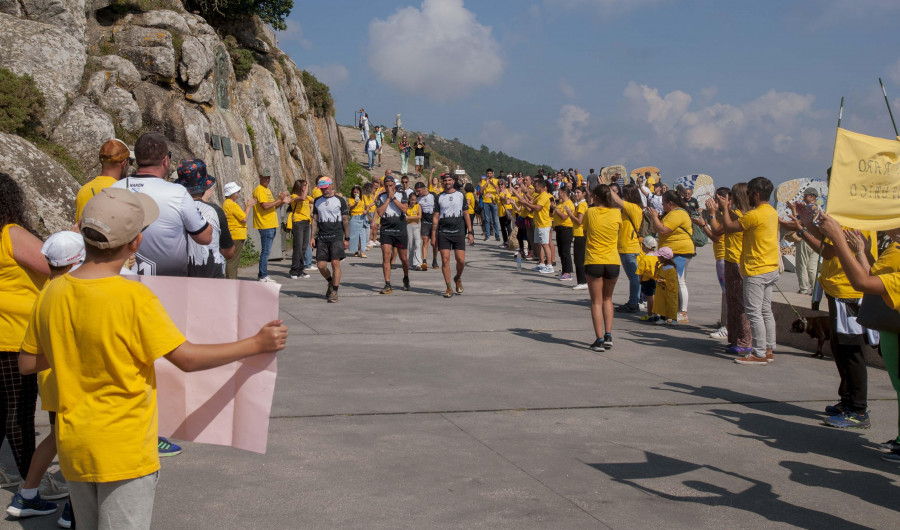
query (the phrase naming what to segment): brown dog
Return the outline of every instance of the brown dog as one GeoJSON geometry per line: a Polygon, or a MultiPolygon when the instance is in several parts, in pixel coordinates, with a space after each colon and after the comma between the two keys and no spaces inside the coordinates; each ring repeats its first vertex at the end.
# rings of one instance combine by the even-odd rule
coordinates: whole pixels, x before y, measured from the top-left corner
{"type": "Polygon", "coordinates": [[[791,332],[796,333],[806,333],[812,338],[817,340],[817,345],[816,352],[811,356],[815,358],[824,358],[823,347],[824,343],[830,340],[831,330],[828,316],[814,316],[803,319],[798,319],[794,321],[791,328],[791,332]]]}

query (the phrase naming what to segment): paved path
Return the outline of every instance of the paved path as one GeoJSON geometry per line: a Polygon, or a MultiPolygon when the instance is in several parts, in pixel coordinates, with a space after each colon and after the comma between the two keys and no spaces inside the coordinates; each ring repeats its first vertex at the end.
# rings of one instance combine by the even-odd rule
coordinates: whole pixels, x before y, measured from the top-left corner
{"type": "MultiPolygon", "coordinates": [[[[517,272],[509,252],[480,243],[468,253],[464,294],[447,301],[438,295],[443,286],[439,271],[412,272],[413,292],[377,295],[382,283],[376,248],[367,260],[347,259],[339,304],[325,304],[323,279],[288,280],[286,263],[273,264],[269,270],[282,285],[281,312],[291,331],[288,349],[279,357],[279,373],[266,456],[227,448],[186,443],[184,455],[164,460],[154,511],[154,528],[763,528],[896,528],[899,507],[898,466],[882,462],[873,444],[896,435],[897,404],[884,371],[869,369],[873,429],[848,433],[821,426],[822,407],[835,401],[837,377],[833,362],[811,359],[803,352],[780,350],[775,363],[766,367],[737,366],[707,334],[718,315],[719,294],[709,247],[689,265],[692,325],[671,329],[644,325],[631,315],[616,319],[612,352],[591,353],[587,293],[533,272],[517,272]]],[[[55,528],[50,517],[26,520],[22,528],[55,528]]],[[[785,290],[796,288],[793,274],[782,279],[785,290]]],[[[19,522],[0,520],[2,528],[20,528],[19,522]]],[[[623,299],[625,283],[619,282],[616,298],[623,299]]]]}

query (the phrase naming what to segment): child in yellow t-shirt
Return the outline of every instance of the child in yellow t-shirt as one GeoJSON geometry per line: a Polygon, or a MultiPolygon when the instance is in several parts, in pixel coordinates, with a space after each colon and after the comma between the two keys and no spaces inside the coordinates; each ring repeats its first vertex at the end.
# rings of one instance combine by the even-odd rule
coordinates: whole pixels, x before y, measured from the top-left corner
{"type": "Polygon", "coordinates": [[[666,324],[670,326],[677,326],[678,300],[678,277],[674,262],[674,255],[670,247],[662,247],[656,252],[659,263],[656,274],[657,293],[654,298],[653,312],[660,316],[656,324],[666,324]]]}
{"type": "Polygon", "coordinates": [[[60,467],[68,483],[71,501],[78,516],[79,527],[98,528],[100,520],[112,527],[122,527],[127,519],[132,524],[149,527],[159,466],[155,360],[163,356],[183,371],[205,370],[254,355],[284,349],[288,330],[277,320],[264,325],[257,335],[234,343],[211,345],[193,345],[180,333],[156,297],[145,285],[118,275],[125,261],[139,249],[143,230],[159,217],[158,205],[148,195],[107,187],[87,202],[79,226],[86,245],[85,263],[78,269],[55,279],[40,293],[34,307],[18,359],[21,373],[28,374],[51,369],[45,386],[56,390],[56,436],[60,467]],[[127,493],[127,503],[98,501],[122,497],[127,493]]]}
{"type": "Polygon", "coordinates": [[[638,255],[637,262],[637,273],[640,278],[641,291],[646,303],[646,315],[641,317],[641,321],[657,322],[660,317],[654,311],[654,300],[656,289],[656,272],[659,262],[656,254],[657,244],[657,240],[651,236],[646,236],[641,243],[642,253],[638,255]]]}

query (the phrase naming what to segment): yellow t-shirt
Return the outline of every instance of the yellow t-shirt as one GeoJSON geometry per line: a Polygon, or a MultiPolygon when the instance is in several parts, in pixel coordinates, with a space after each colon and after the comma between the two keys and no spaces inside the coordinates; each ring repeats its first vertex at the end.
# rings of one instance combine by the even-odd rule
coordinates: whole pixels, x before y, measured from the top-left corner
{"type": "MultiPolygon", "coordinates": [[[[520,217],[525,218],[533,218],[534,212],[522,203],[519,203],[519,213],[520,217]]],[[[535,197],[533,185],[529,185],[521,190],[521,194],[525,197],[530,199],[534,202],[535,197]]]]}
{"type": "MultiPolygon", "coordinates": [[[[588,205],[586,200],[582,200],[582,201],[578,203],[573,212],[577,215],[585,215],[588,209],[588,205]]],[[[583,226],[584,218],[583,216],[581,225],[573,220],[573,237],[583,237],[584,233],[583,226]]]]}
{"type": "Polygon", "coordinates": [[[315,187],[310,195],[311,201],[312,202],[313,202],[319,197],[323,195],[323,193],[320,188],[316,187],[315,187]]]}
{"type": "Polygon", "coordinates": [[[507,208],[506,204],[509,199],[509,194],[508,190],[503,189],[505,190],[498,192],[498,201],[497,199],[498,207],[498,217],[502,218],[502,217],[506,215],[507,208]]]}
{"type": "Polygon", "coordinates": [[[695,248],[691,236],[693,232],[692,223],[688,213],[684,209],[678,208],[664,215],[661,223],[672,231],[666,235],[660,235],[658,244],[659,248],[668,247],[672,250],[674,254],[691,254],[695,253],[695,248]]]}
{"type": "Polygon", "coordinates": [[[407,212],[407,224],[419,223],[421,222],[421,207],[418,203],[416,205],[408,207],[407,212]],[[409,217],[414,217],[419,216],[420,218],[415,220],[410,220],[409,217]]]}
{"type": "Polygon", "coordinates": [[[778,270],[780,257],[778,215],[776,210],[768,203],[764,203],[744,215],[739,221],[743,231],[743,238],[741,260],[741,267],[742,275],[746,277],[759,275],[778,270]]]}
{"type": "MultiPolygon", "coordinates": [[[[311,197],[307,197],[307,199],[299,202],[293,203],[292,222],[295,223],[307,221],[311,221],[310,211],[311,197]]],[[[299,196],[293,193],[291,196],[292,201],[299,196]]]]}
{"type": "Polygon", "coordinates": [[[9,352],[18,352],[36,299],[47,278],[43,275],[32,271],[19,265],[14,259],[11,239],[9,234],[10,228],[19,225],[9,224],[4,226],[0,235],[0,294],[0,351],[9,352]]]}
{"type": "MultiPolygon", "coordinates": [[[[855,299],[862,298],[863,294],[853,288],[842,267],[838,258],[836,256],[830,259],[823,259],[820,271],[819,282],[826,294],[835,298],[850,299],[855,299]]],[[[866,231],[861,234],[869,238],[871,242],[870,250],[873,256],[877,258],[877,233],[870,231],[866,231]]],[[[826,242],[831,242],[826,239],[826,242]]]]}
{"type": "Polygon", "coordinates": [[[467,203],[468,208],[468,212],[470,215],[474,215],[475,199],[474,194],[470,192],[466,192],[465,195],[467,203]]]}
{"type": "Polygon", "coordinates": [[[359,200],[357,200],[351,197],[347,199],[349,210],[350,208],[350,216],[356,216],[365,214],[367,210],[369,199],[369,197],[365,196],[361,196],[359,200]]]}
{"type": "Polygon", "coordinates": [[[494,203],[497,196],[498,191],[497,190],[498,186],[496,178],[491,179],[486,179],[482,189],[482,202],[486,204],[490,204],[494,203]]]}
{"type": "Polygon", "coordinates": [[[26,353],[45,355],[52,371],[45,385],[58,389],[58,402],[47,405],[58,412],[56,426],[57,448],[61,470],[68,481],[95,482],[112,482],[144,476],[159,470],[158,441],[158,418],[154,361],[179,347],[185,340],[153,293],[143,284],[118,276],[87,280],[65,275],[52,281],[38,297],[22,347],[26,353]]]}
{"type": "Polygon", "coordinates": [[[233,240],[245,240],[247,237],[247,220],[243,209],[234,201],[230,199],[225,199],[222,206],[223,210],[225,214],[229,231],[233,240]]]}
{"type": "Polygon", "coordinates": [[[656,275],[656,269],[659,262],[657,256],[655,256],[644,254],[639,254],[637,260],[637,265],[638,267],[636,272],[639,276],[641,281],[646,281],[655,279],[656,275]]]}
{"type": "Polygon", "coordinates": [[[583,227],[586,238],[585,259],[585,265],[606,264],[622,264],[617,249],[618,234],[622,221],[619,208],[591,207],[588,208],[583,221],[583,227]]]}
{"type": "Polygon", "coordinates": [[[618,239],[618,252],[624,254],[636,254],[641,252],[641,240],[637,233],[641,227],[643,219],[643,210],[641,206],[628,202],[624,202],[621,211],[622,223],[620,227],[618,239]]]}
{"type": "Polygon", "coordinates": [[[894,243],[884,251],[872,267],[869,273],[873,276],[878,276],[885,288],[886,293],[882,296],[886,304],[896,310],[900,311],[900,244],[894,243]]]}
{"type": "MultiPolygon", "coordinates": [[[[725,260],[730,263],[739,264],[743,246],[743,232],[737,232],[735,233],[728,233],[724,234],[725,246],[725,260]]],[[[739,219],[744,215],[742,211],[735,209],[733,211],[739,219]]]]}
{"type": "Polygon", "coordinates": [[[541,207],[541,209],[533,213],[534,224],[535,228],[543,228],[551,226],[550,207],[552,196],[549,192],[542,192],[534,200],[535,204],[541,207]]]}
{"type": "Polygon", "coordinates": [[[75,219],[76,223],[80,221],[81,215],[86,204],[89,200],[103,189],[111,186],[117,182],[117,178],[101,175],[96,177],[81,187],[76,196],[76,210],[75,219]]]}
{"type": "Polygon", "coordinates": [[[667,265],[658,268],[656,277],[657,283],[657,287],[652,312],[669,319],[676,320],[678,309],[678,282],[677,271],[675,267],[671,265],[667,265]]]}
{"type": "Polygon", "coordinates": [[[555,227],[559,226],[566,227],[573,227],[573,221],[571,217],[563,219],[559,216],[559,212],[565,212],[565,208],[567,207],[574,212],[575,208],[571,200],[567,200],[560,204],[558,204],[554,210],[552,224],[555,227]]]}
{"type": "Polygon", "coordinates": [[[439,194],[443,192],[443,189],[440,183],[436,186],[432,185],[429,185],[428,190],[431,193],[439,194]]]}
{"type": "Polygon", "coordinates": [[[254,190],[253,197],[259,202],[253,206],[254,212],[253,211],[254,227],[257,229],[264,229],[277,228],[278,224],[277,206],[265,210],[262,206],[263,203],[270,203],[275,200],[271,190],[259,184],[254,190]]]}
{"type": "Polygon", "coordinates": [[[717,261],[724,260],[725,258],[725,237],[719,237],[718,240],[714,241],[713,242],[714,259],[717,261]]]}

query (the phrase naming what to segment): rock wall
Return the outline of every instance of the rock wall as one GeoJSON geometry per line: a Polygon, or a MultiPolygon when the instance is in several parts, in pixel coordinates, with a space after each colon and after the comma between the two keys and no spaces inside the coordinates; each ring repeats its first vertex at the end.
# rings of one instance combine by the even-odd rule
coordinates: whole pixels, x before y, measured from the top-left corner
{"type": "MultiPolygon", "coordinates": [[[[32,74],[47,103],[38,135],[67,149],[89,180],[99,169],[97,154],[102,142],[117,136],[131,145],[142,132],[161,131],[170,141],[174,160],[202,158],[216,178],[218,200],[225,182],[236,181],[248,190],[255,186],[259,172],[266,168],[273,172],[272,188],[275,193],[289,188],[296,178],[312,179],[320,173],[341,178],[350,155],[332,115],[319,116],[310,105],[298,66],[277,47],[276,34],[255,18],[213,29],[202,17],[186,12],[178,0],[154,2],[169,8],[143,12],[130,3],[112,3],[108,0],[0,0],[0,65],[18,74],[32,74]],[[228,46],[249,49],[256,61],[244,79],[237,80],[228,46]]],[[[7,135],[0,137],[0,148],[17,147],[0,155],[0,170],[13,174],[26,189],[30,210],[34,210],[39,229],[50,231],[68,226],[73,218],[74,194],[79,186],[72,175],[25,139],[7,135]],[[51,175],[56,190],[47,189],[46,176],[51,175]],[[55,190],[53,201],[43,196],[55,190]]]]}

